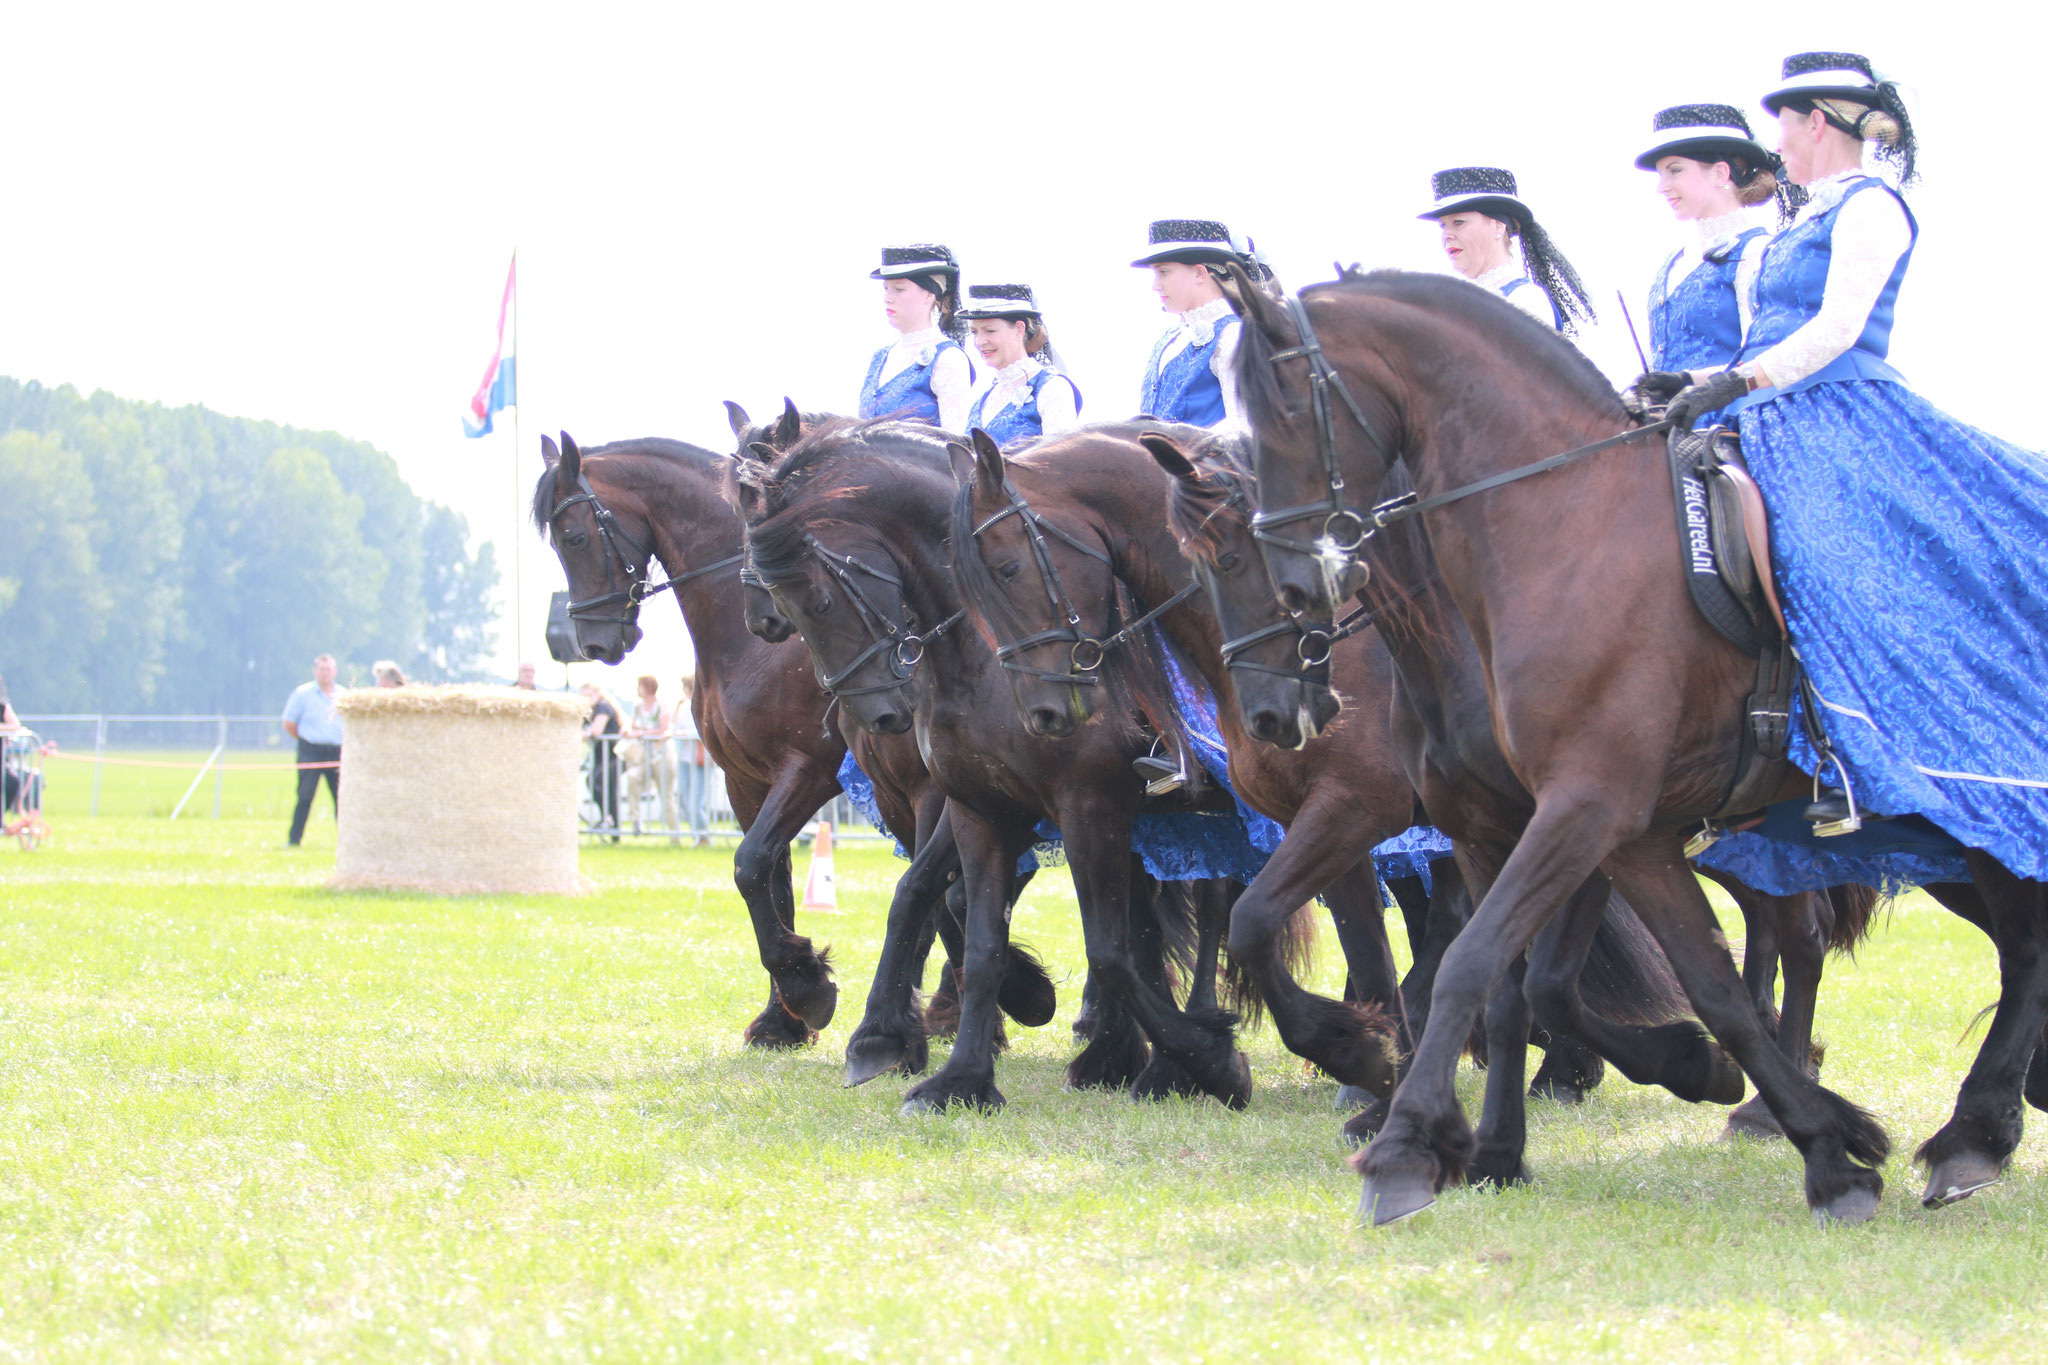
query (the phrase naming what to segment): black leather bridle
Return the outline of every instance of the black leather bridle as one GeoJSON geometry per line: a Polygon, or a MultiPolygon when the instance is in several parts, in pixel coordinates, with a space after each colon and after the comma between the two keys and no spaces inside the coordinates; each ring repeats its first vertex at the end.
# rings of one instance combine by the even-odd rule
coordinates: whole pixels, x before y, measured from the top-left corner
{"type": "MultiPolygon", "coordinates": [[[[929,642],[950,629],[966,617],[964,607],[922,634],[896,621],[860,586],[862,577],[892,586],[902,601],[904,584],[897,576],[871,566],[853,556],[829,549],[807,532],[803,540],[810,553],[842,587],[869,634],[870,642],[853,660],[829,676],[819,670],[819,682],[833,697],[842,699],[891,691],[908,686],[929,642]],[[884,683],[853,687],[845,684],[877,656],[887,651],[894,679],[884,683]]],[[[749,564],[746,572],[753,573],[759,586],[769,588],[749,564]]]]}
{"type": "Polygon", "coordinates": [[[624,530],[614,513],[601,502],[580,470],[577,477],[578,492],[560,501],[548,516],[551,529],[567,508],[588,502],[605,549],[606,594],[565,604],[565,612],[572,621],[587,620],[624,625],[634,624],[640,605],[653,596],[719,570],[741,563],[745,557],[743,552],[656,583],[642,577],[651,566],[651,552],[624,530]],[[598,615],[599,609],[623,603],[625,609],[614,615],[598,615]],[[612,588],[622,575],[625,580],[625,588],[612,588]],[[623,543],[630,555],[619,547],[623,543]]]}
{"type": "MultiPolygon", "coordinates": [[[[1311,680],[1310,671],[1328,664],[1335,644],[1375,624],[1369,609],[1362,605],[1328,628],[1305,620],[1299,614],[1287,613],[1278,620],[1240,636],[1223,639],[1219,652],[1227,669],[1257,671],[1295,681],[1311,680]],[[1257,646],[1293,634],[1298,668],[1278,667],[1242,657],[1257,646]]],[[[1233,489],[1227,498],[1205,516],[1203,527],[1230,507],[1248,510],[1242,491],[1233,489]]],[[[1200,579],[1210,587],[1212,601],[1220,601],[1215,589],[1213,572],[1202,558],[1189,554],[1200,579]]]]}
{"type": "Polygon", "coordinates": [[[1195,580],[1112,635],[1102,638],[1089,635],[1082,627],[1080,614],[1059,576],[1046,539],[1048,532],[1082,554],[1115,570],[1111,556],[1045,520],[1033,509],[1007,478],[1002,485],[1009,504],[974,527],[969,553],[979,553],[979,536],[1005,519],[1016,516],[1023,526],[1050,605],[1063,619],[1064,624],[1032,633],[1019,640],[997,645],[997,662],[1007,670],[1046,681],[1078,687],[1101,685],[1096,674],[1110,650],[1134,637],[1138,631],[1191,597],[1201,585],[1195,580]],[[1023,652],[1048,644],[1068,645],[1067,671],[1057,672],[1040,669],[1019,661],[1023,652]]]}

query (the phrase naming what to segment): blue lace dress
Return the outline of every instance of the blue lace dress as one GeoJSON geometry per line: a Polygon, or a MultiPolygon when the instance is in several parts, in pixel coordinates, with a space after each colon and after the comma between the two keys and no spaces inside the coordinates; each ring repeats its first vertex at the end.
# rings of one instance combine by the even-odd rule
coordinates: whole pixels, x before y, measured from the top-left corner
{"type": "MultiPolygon", "coordinates": [[[[863,418],[885,418],[922,421],[940,426],[940,405],[932,386],[932,377],[939,358],[948,350],[966,352],[956,341],[943,337],[927,344],[915,361],[883,382],[880,375],[895,344],[883,346],[873,356],[860,392],[858,415],[863,418]]],[[[971,358],[968,362],[970,381],[973,371],[971,358]]]]}
{"type": "MultiPolygon", "coordinates": [[[[1040,363],[1032,374],[1025,400],[990,413],[986,409],[991,391],[987,388],[977,395],[970,409],[967,427],[984,429],[1005,450],[1043,434],[1043,422],[1039,406],[1040,394],[1047,384],[1056,382],[1065,384],[1073,390],[1073,406],[1078,414],[1082,402],[1078,389],[1069,378],[1040,363]]],[[[996,381],[1012,371],[1007,369],[997,373],[996,381]]]]}
{"type": "MultiPolygon", "coordinates": [[[[1863,806],[1896,817],[1920,817],[1964,845],[1985,849],[2021,877],[2048,878],[2048,460],[1956,421],[1913,393],[1886,361],[1893,308],[1917,230],[1907,212],[1908,243],[1852,346],[1806,378],[1747,396],[1728,409],[1770,509],[1773,564],[1795,646],[1821,700],[1821,723],[1863,806]]],[[[1754,360],[1792,335],[1820,310],[1840,215],[1860,194],[1897,195],[1876,178],[1857,175],[1829,186],[1765,252],[1754,290],[1755,316],[1739,360],[1754,360]]],[[[1795,729],[1793,760],[1812,772],[1816,755],[1795,729]]],[[[1959,874],[1961,860],[1947,855],[1938,875],[1959,874]]]]}
{"type": "Polygon", "coordinates": [[[1218,349],[1230,329],[1241,325],[1225,303],[1217,317],[1196,316],[1215,308],[1213,304],[1184,316],[1183,323],[1163,334],[1150,353],[1141,390],[1140,412],[1162,420],[1208,427],[1222,422],[1228,416],[1221,379],[1217,373],[1218,349]],[[1166,350],[1185,331],[1190,341],[1171,357],[1163,360],[1166,350]]]}

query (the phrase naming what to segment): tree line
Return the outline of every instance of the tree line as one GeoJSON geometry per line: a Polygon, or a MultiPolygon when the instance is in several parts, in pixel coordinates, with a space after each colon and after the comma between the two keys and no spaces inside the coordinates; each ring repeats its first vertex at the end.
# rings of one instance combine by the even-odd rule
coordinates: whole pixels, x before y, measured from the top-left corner
{"type": "Polygon", "coordinates": [[[493,646],[492,605],[499,577],[491,543],[470,554],[464,517],[412,493],[389,454],[345,437],[223,415],[198,406],[175,408],[0,377],[0,670],[19,710],[270,713],[309,672],[313,655],[332,652],[346,681],[365,680],[375,658],[394,658],[416,681],[475,679],[493,646]]]}

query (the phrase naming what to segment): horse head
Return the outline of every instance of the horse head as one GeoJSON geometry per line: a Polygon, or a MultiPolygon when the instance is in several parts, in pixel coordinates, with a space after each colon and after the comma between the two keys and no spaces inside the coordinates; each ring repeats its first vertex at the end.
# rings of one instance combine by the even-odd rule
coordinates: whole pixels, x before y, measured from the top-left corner
{"type": "Polygon", "coordinates": [[[1329,634],[1282,611],[1266,575],[1250,521],[1257,494],[1256,479],[1224,454],[1194,461],[1166,435],[1149,433],[1140,437],[1141,444],[1174,480],[1168,506],[1169,521],[1185,555],[1209,597],[1222,639],[1222,652],[1245,728],[1254,739],[1283,748],[1296,748],[1317,736],[1336,716],[1341,706],[1330,686],[1329,634]]]}
{"type": "MultiPolygon", "coordinates": [[[[724,405],[737,443],[734,457],[737,482],[744,483],[746,471],[737,467],[749,463],[764,470],[799,441],[804,432],[823,418],[821,414],[811,414],[808,420],[786,396],[784,410],[777,418],[759,424],[752,421],[745,408],[729,400],[724,405]]],[[[750,633],[770,643],[781,643],[795,633],[797,627],[780,613],[750,562],[741,569],[742,603],[746,626],[750,633]]]]}
{"type": "Polygon", "coordinates": [[[1115,637],[1118,591],[1112,559],[1085,507],[1063,493],[1057,477],[1030,477],[1057,464],[1009,466],[989,434],[976,428],[970,446],[948,444],[956,485],[953,531],[955,580],[1008,676],[1019,712],[1031,733],[1052,739],[1070,736],[1103,705],[1102,666],[1115,637]],[[1029,502],[1012,481],[1013,471],[1033,487],[1029,502]]]}
{"type": "Polygon", "coordinates": [[[570,596],[569,613],[576,640],[585,657],[616,665],[641,640],[638,589],[646,580],[653,534],[644,509],[630,493],[605,483],[601,463],[586,461],[572,437],[563,431],[559,445],[551,438],[542,436],[543,469],[531,505],[536,526],[548,537],[565,572],[570,596]]]}

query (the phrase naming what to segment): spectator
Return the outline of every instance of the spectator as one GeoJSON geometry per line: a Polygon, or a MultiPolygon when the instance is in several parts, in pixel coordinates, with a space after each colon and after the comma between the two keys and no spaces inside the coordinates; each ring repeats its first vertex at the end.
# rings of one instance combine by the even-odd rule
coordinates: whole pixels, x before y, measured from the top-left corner
{"type": "MultiPolygon", "coordinates": [[[[34,741],[26,739],[19,741],[0,741],[0,811],[11,812],[40,809],[40,779],[30,777],[16,755],[15,743],[32,745],[34,741]]],[[[11,706],[3,678],[0,678],[0,736],[21,735],[25,728],[11,706]]]]}
{"type": "Polygon", "coordinates": [[[299,847],[322,777],[327,781],[338,819],[339,764],[343,730],[333,705],[340,692],[335,683],[336,665],[333,656],[323,653],[314,659],[314,681],[299,686],[291,693],[283,713],[283,728],[297,744],[298,781],[297,800],[288,840],[290,846],[299,847]]]}
{"type": "Polygon", "coordinates": [[[390,660],[379,660],[373,664],[372,670],[376,685],[381,688],[396,688],[405,686],[408,682],[398,664],[390,660]]]}
{"type": "MultiPolygon", "coordinates": [[[[644,797],[650,782],[659,796],[665,830],[678,829],[670,710],[658,697],[658,681],[653,675],[642,675],[637,681],[637,699],[627,723],[626,734],[638,743],[639,757],[627,770],[627,796],[635,833],[640,833],[644,797]]],[[[671,846],[680,845],[680,839],[671,834],[671,846]]]]}
{"type": "Polygon", "coordinates": [[[0,733],[14,733],[23,728],[9,701],[4,679],[0,677],[0,733]]]}
{"type": "Polygon", "coordinates": [[[672,730],[676,738],[678,753],[677,785],[683,816],[695,837],[694,847],[709,846],[709,786],[713,770],[696,724],[693,705],[694,678],[686,676],[681,680],[682,700],[674,709],[672,730]]]}
{"type": "Polygon", "coordinates": [[[600,811],[600,829],[610,831],[613,844],[619,843],[619,818],[618,801],[620,772],[617,745],[621,732],[620,717],[615,707],[595,683],[584,683],[580,692],[592,710],[585,733],[591,744],[592,762],[590,781],[591,794],[600,811]]]}
{"type": "Polygon", "coordinates": [[[516,681],[513,685],[516,689],[530,690],[537,690],[535,666],[531,661],[523,661],[518,665],[516,681]]]}

